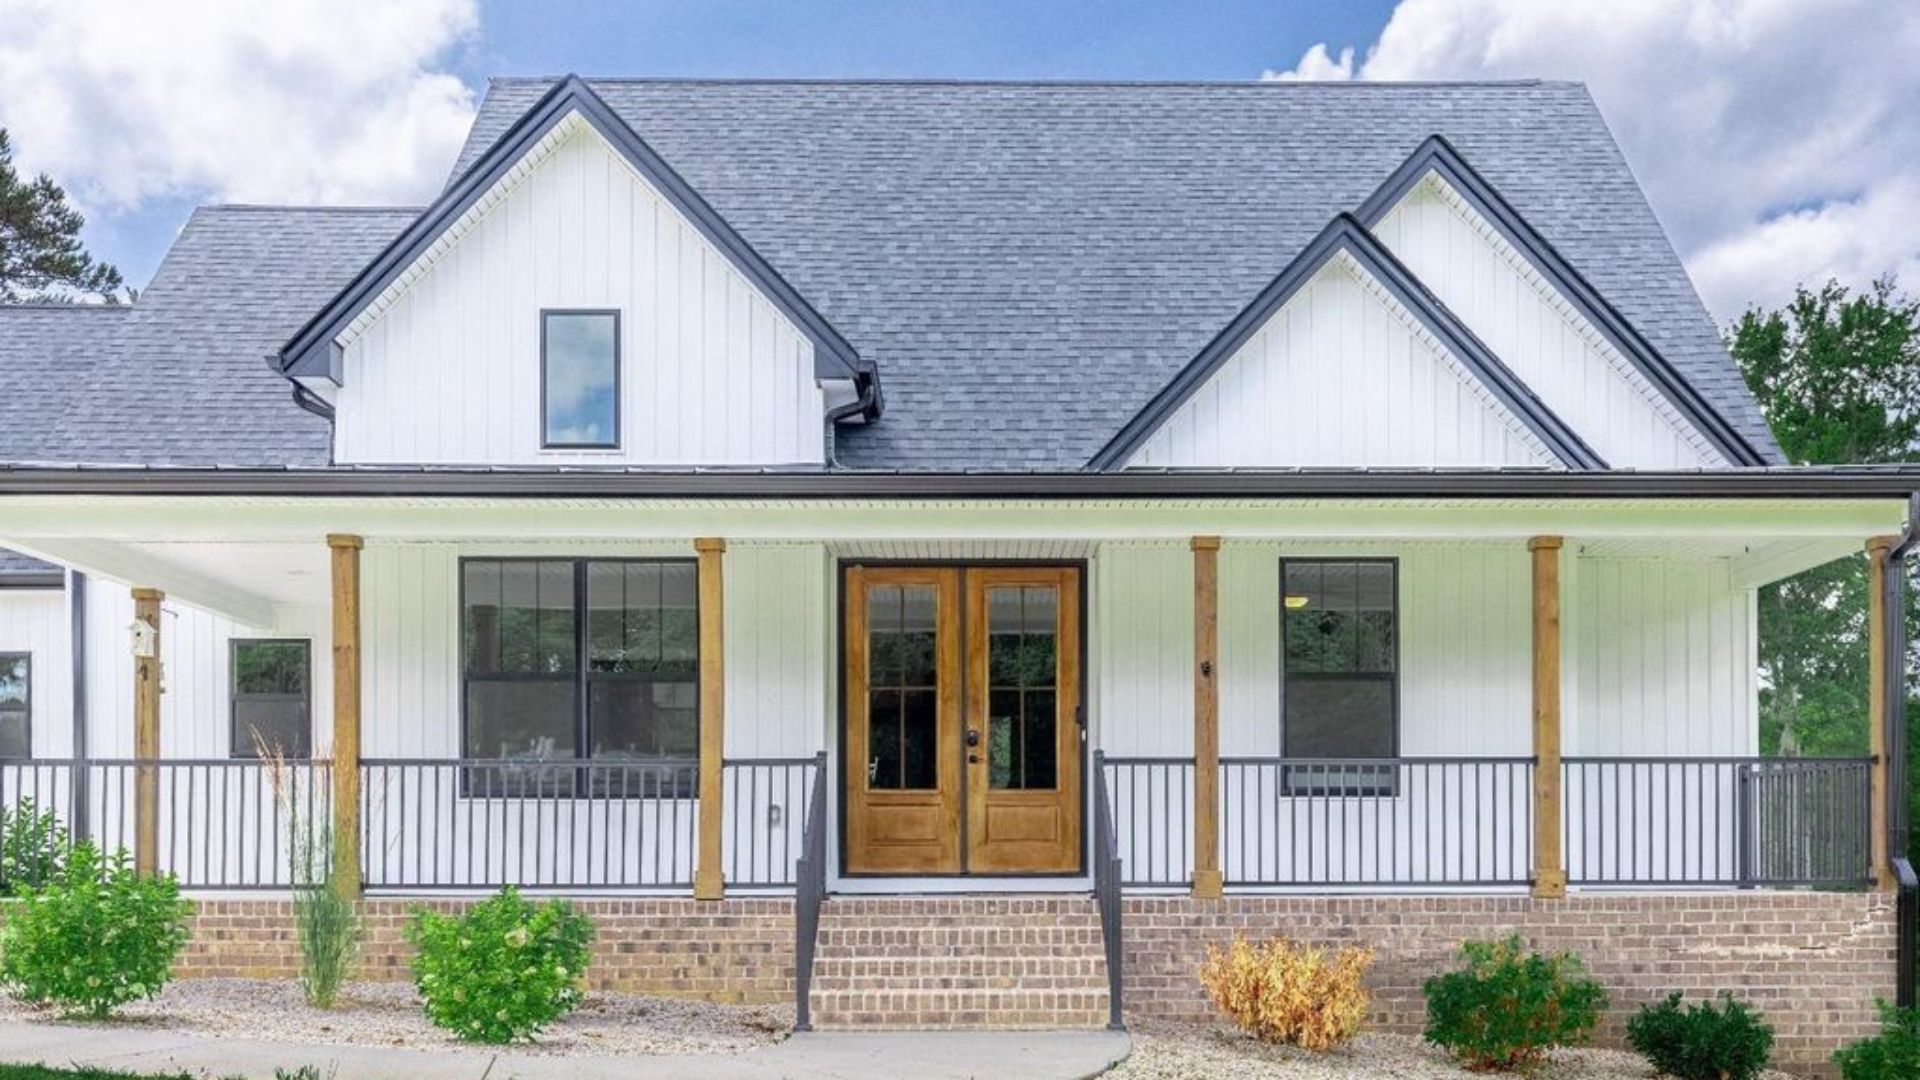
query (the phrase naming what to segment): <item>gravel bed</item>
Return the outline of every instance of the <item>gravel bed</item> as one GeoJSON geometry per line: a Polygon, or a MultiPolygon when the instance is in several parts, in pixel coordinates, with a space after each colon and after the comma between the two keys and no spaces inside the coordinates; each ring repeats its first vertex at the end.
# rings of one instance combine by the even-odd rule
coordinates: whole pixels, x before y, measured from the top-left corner
{"type": "MultiPolygon", "coordinates": [[[[1103,1080],[1306,1080],[1486,1080],[1486,1075],[1469,1072],[1435,1049],[1410,1036],[1364,1033],[1343,1049],[1324,1054],[1262,1044],[1239,1033],[1221,1028],[1139,1024],[1133,1026],[1133,1052],[1125,1062],[1104,1076],[1103,1080]]],[[[1532,1075],[1535,1080],[1650,1080],[1656,1075],[1643,1058],[1619,1051],[1582,1049],[1557,1052],[1545,1067],[1532,1075]]],[[[1787,1073],[1767,1072],[1764,1080],[1794,1080],[1787,1073]]]]}
{"type": "MultiPolygon", "coordinates": [[[[335,1010],[321,1010],[307,1004],[296,982],[281,980],[197,979],[172,982],[156,1000],[125,1006],[108,1025],[208,1035],[381,1047],[436,1048],[462,1044],[427,1021],[412,986],[404,983],[354,983],[346,987],[335,1010]]],[[[768,1045],[785,1039],[792,1023],[791,1008],[776,1006],[736,1006],[626,994],[590,992],[579,1009],[544,1030],[533,1044],[507,1048],[508,1052],[553,1055],[730,1054],[768,1045]]],[[[75,1022],[51,1010],[0,997],[0,1019],[75,1022]]]]}

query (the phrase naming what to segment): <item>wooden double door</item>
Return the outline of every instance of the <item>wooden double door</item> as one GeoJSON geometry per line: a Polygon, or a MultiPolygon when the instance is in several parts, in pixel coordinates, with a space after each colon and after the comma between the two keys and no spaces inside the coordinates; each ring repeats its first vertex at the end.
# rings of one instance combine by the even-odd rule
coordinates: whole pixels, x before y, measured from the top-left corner
{"type": "Polygon", "coordinates": [[[1082,801],[1080,570],[1073,566],[850,566],[845,572],[845,868],[848,873],[912,875],[1071,873],[1081,869],[1082,801]]]}

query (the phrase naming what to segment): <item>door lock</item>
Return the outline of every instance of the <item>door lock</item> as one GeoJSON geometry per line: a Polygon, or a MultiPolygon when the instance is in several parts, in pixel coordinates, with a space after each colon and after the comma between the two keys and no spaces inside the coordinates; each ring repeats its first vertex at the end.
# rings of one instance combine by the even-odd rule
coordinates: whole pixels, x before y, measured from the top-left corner
{"type": "Polygon", "coordinates": [[[978,729],[967,729],[965,736],[965,743],[969,750],[967,760],[969,764],[977,764],[980,760],[979,755],[970,751],[979,746],[980,736],[978,729]]]}

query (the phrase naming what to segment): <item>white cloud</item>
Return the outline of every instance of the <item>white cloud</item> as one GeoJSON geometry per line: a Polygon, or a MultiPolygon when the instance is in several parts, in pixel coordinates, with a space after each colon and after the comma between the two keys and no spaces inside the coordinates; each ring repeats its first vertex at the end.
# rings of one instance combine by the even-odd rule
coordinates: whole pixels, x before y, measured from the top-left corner
{"type": "MultiPolygon", "coordinates": [[[[1920,4],[1857,0],[1401,0],[1379,37],[1356,59],[1353,49],[1314,45],[1290,71],[1266,73],[1270,78],[1409,79],[1544,77],[1587,81],[1716,317],[1730,319],[1751,303],[1777,304],[1800,282],[1816,283],[1832,275],[1857,286],[1884,272],[1914,271],[1920,256],[1920,69],[1920,4]]],[[[1920,273],[1907,284],[1920,290],[1920,273]]]]}
{"type": "Polygon", "coordinates": [[[21,167],[53,174],[89,209],[123,213],[153,199],[185,196],[223,201],[385,203],[423,200],[440,186],[475,109],[470,90],[440,65],[478,26],[472,0],[0,0],[0,125],[9,129],[21,167]]]}

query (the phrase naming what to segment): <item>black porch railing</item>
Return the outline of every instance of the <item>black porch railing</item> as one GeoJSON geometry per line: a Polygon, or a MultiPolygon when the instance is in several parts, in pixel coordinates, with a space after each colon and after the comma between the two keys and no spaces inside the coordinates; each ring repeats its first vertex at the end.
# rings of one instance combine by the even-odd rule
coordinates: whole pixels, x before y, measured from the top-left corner
{"type": "Polygon", "coordinates": [[[1108,790],[1106,760],[1102,752],[1094,751],[1094,811],[1092,856],[1096,905],[1100,916],[1109,986],[1109,1029],[1124,1030],[1124,990],[1125,986],[1122,888],[1122,863],[1116,846],[1113,806],[1108,790]]]}
{"type": "Polygon", "coordinates": [[[1872,759],[1767,759],[1740,757],[1576,757],[1563,760],[1562,829],[1570,883],[1601,886],[1857,887],[1871,880],[1872,759]]]}
{"type": "Polygon", "coordinates": [[[826,818],[827,786],[826,754],[822,751],[814,760],[811,795],[807,803],[802,841],[802,854],[796,865],[795,932],[796,1031],[810,1031],[810,993],[819,922],[827,887],[827,835],[826,818]]]}

